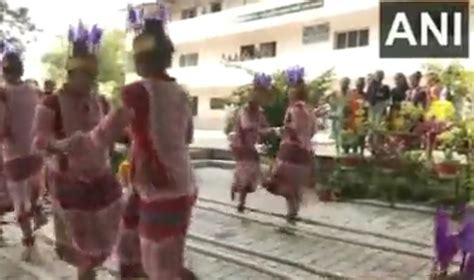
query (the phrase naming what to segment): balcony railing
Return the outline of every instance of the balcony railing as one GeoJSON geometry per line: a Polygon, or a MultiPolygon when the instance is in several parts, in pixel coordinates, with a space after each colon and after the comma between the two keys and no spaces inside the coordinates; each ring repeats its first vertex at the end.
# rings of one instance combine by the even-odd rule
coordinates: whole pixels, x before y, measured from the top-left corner
{"type": "Polygon", "coordinates": [[[320,8],[324,6],[324,0],[311,0],[313,1],[308,1],[301,3],[296,3],[265,10],[244,15],[239,17],[241,22],[246,22],[259,20],[290,14],[296,13],[309,10],[316,9],[320,8]]]}

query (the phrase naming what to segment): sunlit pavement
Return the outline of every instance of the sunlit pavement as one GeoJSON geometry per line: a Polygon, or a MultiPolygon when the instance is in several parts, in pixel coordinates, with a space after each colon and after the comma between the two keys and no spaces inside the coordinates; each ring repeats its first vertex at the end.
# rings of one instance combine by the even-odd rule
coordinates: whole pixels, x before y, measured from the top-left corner
{"type": "MultiPolygon", "coordinates": [[[[194,212],[187,250],[187,265],[197,272],[200,277],[207,280],[220,279],[240,280],[247,279],[418,279],[427,279],[431,266],[432,214],[353,203],[323,203],[311,199],[306,202],[300,214],[302,219],[296,227],[287,227],[284,218],[286,207],[284,200],[269,194],[261,188],[248,197],[248,211],[243,215],[236,212],[235,203],[230,200],[229,190],[233,174],[232,169],[202,166],[196,169],[196,180],[200,188],[199,198],[194,212]]],[[[13,222],[13,218],[10,214],[6,220],[10,222],[5,228],[8,246],[0,249],[0,279],[75,279],[74,269],[56,258],[53,248],[53,230],[51,222],[39,232],[38,244],[43,264],[27,264],[19,261],[21,251],[19,230],[13,222]]],[[[196,131],[194,146],[201,147],[227,148],[228,144],[225,135],[219,131],[196,131]]],[[[116,279],[116,263],[112,257],[99,272],[99,280],[116,279]]],[[[326,134],[319,134],[316,140],[332,146],[326,134]]]]}
{"type": "MultiPolygon", "coordinates": [[[[203,148],[228,149],[229,145],[226,135],[222,131],[214,130],[195,130],[194,135],[194,141],[191,147],[203,148]]],[[[330,137],[330,133],[327,131],[322,131],[313,137],[313,143],[317,154],[322,155],[336,155],[334,144],[333,146],[334,142],[330,137]]]]}

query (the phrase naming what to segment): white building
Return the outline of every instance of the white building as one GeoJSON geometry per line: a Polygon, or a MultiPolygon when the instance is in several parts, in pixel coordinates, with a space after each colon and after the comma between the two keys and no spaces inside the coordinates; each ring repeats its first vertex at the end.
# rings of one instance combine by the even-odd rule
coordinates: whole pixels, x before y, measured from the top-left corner
{"type": "MultiPolygon", "coordinates": [[[[233,60],[230,64],[268,73],[296,65],[305,66],[309,79],[328,69],[333,68],[339,77],[346,76],[353,78],[365,75],[377,69],[385,70],[388,77],[397,72],[404,72],[408,74],[421,69],[423,64],[430,61],[423,59],[379,59],[379,0],[315,0],[311,1],[291,0],[168,0],[171,11],[170,35],[176,47],[176,52],[171,73],[188,88],[191,95],[197,98],[197,109],[196,128],[220,128],[223,124],[224,112],[221,98],[228,97],[234,88],[251,82],[252,78],[244,71],[223,65],[223,58],[233,60]]],[[[460,60],[466,65],[474,68],[474,60],[460,60]]],[[[474,33],[471,37],[471,58],[474,53],[474,33]]],[[[134,79],[133,75],[129,75],[128,79],[134,79]]]]}

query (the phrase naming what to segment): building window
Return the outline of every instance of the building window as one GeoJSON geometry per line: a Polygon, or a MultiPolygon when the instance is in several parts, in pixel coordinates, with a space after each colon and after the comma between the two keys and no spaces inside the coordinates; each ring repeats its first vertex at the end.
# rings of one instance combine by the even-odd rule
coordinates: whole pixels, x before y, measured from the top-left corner
{"type": "Polygon", "coordinates": [[[198,114],[198,97],[194,96],[191,96],[190,99],[191,107],[193,116],[197,116],[198,114]]]}
{"type": "Polygon", "coordinates": [[[339,32],[335,34],[335,49],[340,49],[360,47],[367,46],[369,45],[369,30],[367,29],[364,29],[360,30],[356,30],[344,32],[339,32]]]}
{"type": "Polygon", "coordinates": [[[240,56],[242,61],[249,60],[250,60],[254,59],[256,54],[256,50],[254,45],[245,45],[247,46],[242,46],[241,49],[240,56]]]}
{"type": "Polygon", "coordinates": [[[186,19],[193,18],[197,16],[197,10],[194,6],[193,8],[183,9],[181,13],[181,17],[182,19],[186,19]]]}
{"type": "Polygon", "coordinates": [[[303,44],[310,44],[329,41],[330,33],[330,27],[329,23],[323,23],[325,24],[321,24],[303,27],[303,44]]]}
{"type": "Polygon", "coordinates": [[[363,30],[362,29],[359,33],[359,45],[362,46],[368,46],[369,44],[369,30],[367,29],[363,30]]]}
{"type": "Polygon", "coordinates": [[[212,2],[210,5],[210,12],[213,13],[220,12],[222,9],[222,3],[220,2],[212,2]]]}
{"type": "Polygon", "coordinates": [[[222,98],[211,98],[210,101],[210,109],[213,110],[224,110],[226,105],[227,105],[227,100],[222,98]]]}
{"type": "Polygon", "coordinates": [[[347,33],[339,33],[337,34],[336,35],[336,49],[341,49],[345,48],[347,39],[347,33]]]}
{"type": "Polygon", "coordinates": [[[180,55],[179,60],[179,66],[182,67],[197,66],[199,58],[198,53],[191,53],[189,54],[184,54],[180,55]]]}
{"type": "Polygon", "coordinates": [[[262,58],[275,57],[276,55],[277,47],[277,43],[275,42],[266,42],[268,43],[264,43],[260,44],[260,57],[262,58]]]}

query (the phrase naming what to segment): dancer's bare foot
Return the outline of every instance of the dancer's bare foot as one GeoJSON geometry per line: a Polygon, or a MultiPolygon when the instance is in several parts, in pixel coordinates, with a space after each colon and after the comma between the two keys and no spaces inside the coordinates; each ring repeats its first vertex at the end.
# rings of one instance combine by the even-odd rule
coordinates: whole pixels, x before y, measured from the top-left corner
{"type": "Polygon", "coordinates": [[[288,214],[287,217],[287,223],[291,225],[296,225],[296,223],[299,219],[297,214],[288,214]]]}
{"type": "Polygon", "coordinates": [[[239,205],[237,208],[237,212],[242,214],[243,213],[245,212],[245,206],[243,205],[239,205]]]}
{"type": "Polygon", "coordinates": [[[88,269],[86,270],[78,269],[78,280],[96,280],[96,273],[95,269],[88,269]]]}
{"type": "Polygon", "coordinates": [[[33,246],[24,247],[24,251],[22,252],[21,259],[22,261],[31,263],[40,264],[42,263],[42,260],[37,248],[34,244],[33,246]]]}
{"type": "Polygon", "coordinates": [[[34,224],[34,230],[37,230],[41,228],[42,227],[47,224],[48,220],[47,221],[47,217],[42,210],[40,210],[35,214],[33,218],[34,224]]]}
{"type": "Polygon", "coordinates": [[[183,268],[181,279],[182,277],[182,280],[198,280],[198,278],[195,274],[195,273],[190,270],[186,268],[183,268]]]}
{"type": "Polygon", "coordinates": [[[3,232],[0,228],[0,248],[2,247],[6,247],[7,243],[3,235],[3,232]]]}

